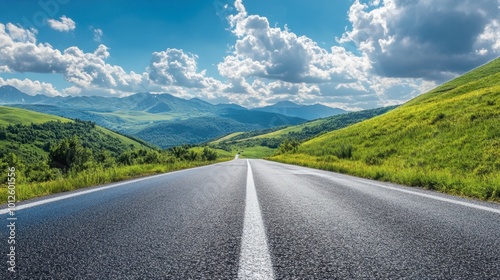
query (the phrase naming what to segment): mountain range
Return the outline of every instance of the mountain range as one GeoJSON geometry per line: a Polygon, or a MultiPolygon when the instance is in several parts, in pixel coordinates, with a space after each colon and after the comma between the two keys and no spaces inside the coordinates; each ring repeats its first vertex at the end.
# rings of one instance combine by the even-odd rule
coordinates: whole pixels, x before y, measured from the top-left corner
{"type": "Polygon", "coordinates": [[[163,148],[184,144],[195,144],[207,141],[235,131],[248,131],[273,127],[299,124],[311,119],[333,115],[344,112],[343,110],[332,108],[318,104],[314,105],[298,105],[291,102],[281,102],[274,105],[261,108],[248,109],[235,104],[220,104],[214,105],[197,98],[187,100],[165,93],[161,94],[139,93],[125,97],[75,96],[60,96],[52,97],[44,95],[28,95],[11,86],[1,86],[0,91],[0,104],[56,115],[69,118],[93,121],[99,125],[142,139],[163,148]]]}
{"type": "Polygon", "coordinates": [[[342,109],[325,106],[320,104],[308,105],[301,105],[288,101],[282,101],[272,105],[254,109],[255,110],[267,112],[280,114],[293,117],[297,117],[309,120],[311,120],[328,117],[341,114],[347,113],[349,112],[342,109]]]}

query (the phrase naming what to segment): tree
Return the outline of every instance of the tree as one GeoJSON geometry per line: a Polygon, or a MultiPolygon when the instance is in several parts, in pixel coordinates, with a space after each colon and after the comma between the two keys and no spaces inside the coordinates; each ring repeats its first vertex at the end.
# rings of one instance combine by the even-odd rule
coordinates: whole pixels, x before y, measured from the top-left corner
{"type": "Polygon", "coordinates": [[[280,154],[284,154],[290,152],[295,152],[297,151],[300,144],[297,140],[292,140],[286,139],[279,147],[277,153],[280,154]]]}
{"type": "Polygon", "coordinates": [[[89,165],[92,161],[92,152],[90,149],[83,147],[79,140],[79,139],[76,135],[69,139],[67,138],[63,139],[59,144],[54,147],[51,147],[49,154],[49,166],[61,169],[65,173],[71,169],[77,172],[88,168],[89,165]]]}
{"type": "Polygon", "coordinates": [[[208,147],[204,147],[202,154],[202,159],[209,161],[212,161],[217,159],[217,154],[216,150],[212,149],[208,147]]]}

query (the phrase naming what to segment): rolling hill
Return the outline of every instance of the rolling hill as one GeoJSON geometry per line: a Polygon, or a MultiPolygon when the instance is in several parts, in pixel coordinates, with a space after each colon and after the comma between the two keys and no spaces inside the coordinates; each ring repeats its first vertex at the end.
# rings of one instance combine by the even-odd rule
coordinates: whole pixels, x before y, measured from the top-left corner
{"type": "Polygon", "coordinates": [[[300,145],[297,152],[280,155],[272,158],[278,161],[343,172],[375,179],[428,188],[450,193],[486,199],[500,200],[500,57],[490,62],[434,89],[381,116],[314,138],[300,145]]]}
{"type": "Polygon", "coordinates": [[[70,120],[65,118],[47,114],[43,114],[36,112],[15,108],[0,106],[0,126],[5,126],[19,124],[28,124],[33,123],[37,124],[44,123],[50,121],[70,122],[70,120]]]}
{"type": "Polygon", "coordinates": [[[145,140],[162,148],[166,148],[182,144],[198,144],[231,132],[261,129],[283,125],[295,125],[306,121],[305,119],[266,112],[250,110],[234,104],[222,104],[214,105],[196,98],[188,100],[165,94],[139,93],[122,98],[114,97],[84,96],[51,97],[42,95],[31,96],[21,92],[10,86],[2,86],[0,90],[0,104],[16,107],[69,118],[90,121],[107,128],[145,140]],[[208,134],[197,131],[203,118],[209,119],[212,130],[208,134]]]}
{"type": "Polygon", "coordinates": [[[40,160],[46,160],[50,146],[56,144],[63,139],[78,136],[84,147],[90,148],[96,153],[107,151],[116,156],[129,149],[149,149],[146,143],[142,143],[104,128],[97,126],[90,122],[75,121],[64,118],[17,108],[13,108],[0,106],[0,161],[5,158],[9,153],[15,153],[23,163],[33,163],[40,160]]]}

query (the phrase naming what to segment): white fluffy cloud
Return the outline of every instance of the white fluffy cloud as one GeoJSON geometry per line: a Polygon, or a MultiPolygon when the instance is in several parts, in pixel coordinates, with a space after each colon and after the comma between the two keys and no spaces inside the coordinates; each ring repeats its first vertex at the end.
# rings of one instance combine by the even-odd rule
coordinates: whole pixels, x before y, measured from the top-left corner
{"type": "Polygon", "coordinates": [[[53,29],[59,31],[64,32],[68,32],[73,30],[76,28],[76,24],[72,19],[65,16],[62,16],[59,21],[55,19],[51,19],[47,20],[48,25],[53,29]]]}
{"type": "Polygon", "coordinates": [[[263,78],[294,83],[318,83],[351,80],[357,78],[352,75],[360,69],[370,68],[369,61],[362,57],[357,57],[344,51],[342,55],[350,60],[340,62],[338,54],[339,48],[328,50],[319,47],[317,43],[305,36],[298,36],[286,28],[270,27],[268,19],[257,15],[248,15],[241,0],[237,0],[235,4],[238,14],[229,16],[229,21],[233,32],[238,38],[231,55],[225,57],[224,61],[218,65],[219,72],[223,76],[230,79],[236,79],[243,77],[263,78]]]}
{"type": "Polygon", "coordinates": [[[225,91],[244,93],[252,98],[245,98],[245,103],[257,100],[259,104],[288,99],[308,103],[321,102],[327,104],[335,104],[340,107],[365,108],[402,103],[434,87],[440,82],[454,77],[494,58],[500,53],[500,24],[498,20],[500,0],[466,0],[458,2],[451,0],[436,1],[420,0],[412,1],[402,0],[355,0],[347,14],[352,25],[338,40],[339,45],[327,49],[305,36],[298,36],[287,28],[271,27],[267,18],[257,15],[250,15],[246,10],[242,0],[235,0],[236,14],[228,16],[230,29],[237,39],[229,54],[218,66],[219,73],[228,80],[230,85],[225,91]]]}
{"type": "Polygon", "coordinates": [[[111,95],[126,95],[143,91],[161,92],[166,91],[185,97],[193,97],[199,91],[203,90],[203,94],[208,97],[212,96],[216,92],[222,92],[227,87],[219,81],[206,75],[206,70],[198,72],[197,67],[197,56],[178,49],[169,49],[165,51],[153,53],[150,65],[144,73],[127,72],[120,66],[110,64],[106,62],[110,55],[109,49],[101,43],[94,52],[86,52],[75,46],[70,47],[62,51],[54,48],[48,43],[37,43],[35,30],[27,30],[10,23],[6,25],[0,24],[0,72],[24,72],[61,74],[68,82],[72,83],[72,87],[62,90],[63,94],[88,94],[111,95]]]}
{"type": "Polygon", "coordinates": [[[189,88],[206,88],[209,83],[208,79],[205,75],[205,70],[197,73],[197,56],[190,53],[184,53],[183,50],[169,48],[165,51],[159,52],[154,52],[148,70],[150,79],[155,82],[162,85],[171,85],[189,88]]]}
{"type": "MultiPolygon", "coordinates": [[[[271,27],[267,18],[261,16],[248,14],[241,0],[237,0],[234,5],[238,13],[228,17],[232,33],[238,38],[231,52],[218,66],[219,73],[228,79],[230,86],[226,88],[226,92],[244,93],[251,98],[241,98],[240,104],[255,106],[288,99],[296,102],[337,104],[340,97],[351,96],[350,103],[355,99],[363,97],[365,101],[358,103],[360,107],[373,107],[385,103],[372,87],[373,79],[370,74],[372,70],[372,62],[368,54],[355,54],[342,46],[334,46],[329,49],[322,48],[313,40],[305,36],[298,36],[287,28],[271,27]],[[368,94],[375,97],[369,100],[365,98],[368,94]],[[258,104],[249,104],[256,101],[258,104]]],[[[346,108],[345,103],[342,107],[346,108]]]]}
{"type": "Polygon", "coordinates": [[[402,0],[365,1],[356,0],[351,7],[348,15],[353,27],[337,40],[341,43],[353,42],[362,53],[368,56],[373,63],[377,75],[389,77],[399,77],[422,78],[429,80],[443,81],[492,59],[500,54],[500,46],[498,17],[500,13],[499,0],[463,0],[458,2],[453,0],[432,1],[424,0],[409,1],[402,0]]]}
{"type": "Polygon", "coordinates": [[[0,86],[9,85],[15,87],[21,91],[28,94],[32,95],[39,94],[44,94],[50,96],[57,96],[61,94],[54,88],[52,84],[38,81],[34,81],[26,78],[22,80],[18,79],[8,79],[4,80],[4,79],[0,77],[0,86]]]}
{"type": "Polygon", "coordinates": [[[371,68],[371,62],[367,55],[356,55],[339,46],[334,46],[329,49],[322,48],[313,40],[305,36],[298,36],[287,28],[271,27],[267,18],[261,16],[248,14],[241,0],[236,0],[235,5],[237,13],[228,17],[232,33],[238,38],[231,51],[218,66],[219,73],[228,80],[230,85],[226,88],[226,92],[247,94],[253,98],[240,99],[248,106],[255,106],[270,103],[281,100],[290,99],[299,102],[313,103],[317,100],[324,99],[322,88],[340,95],[344,94],[339,90],[339,85],[354,87],[354,84],[367,79],[367,74],[371,68]],[[258,104],[248,104],[253,101],[258,101],[258,104]]]}
{"type": "Polygon", "coordinates": [[[66,80],[79,87],[89,90],[96,89],[109,90],[108,92],[114,94],[120,94],[137,91],[141,91],[146,83],[144,75],[132,72],[126,72],[122,67],[106,63],[106,59],[110,56],[108,49],[105,45],[100,45],[93,53],[86,53],[77,47],[69,47],[62,52],[54,48],[50,44],[44,43],[37,43],[34,31],[23,29],[10,23],[6,25],[0,24],[0,64],[4,72],[23,72],[46,73],[62,74],[66,80]]]}
{"type": "Polygon", "coordinates": [[[495,55],[500,55],[500,19],[494,19],[486,25],[482,34],[480,34],[475,45],[476,51],[478,55],[487,55],[491,53],[495,55]]]}

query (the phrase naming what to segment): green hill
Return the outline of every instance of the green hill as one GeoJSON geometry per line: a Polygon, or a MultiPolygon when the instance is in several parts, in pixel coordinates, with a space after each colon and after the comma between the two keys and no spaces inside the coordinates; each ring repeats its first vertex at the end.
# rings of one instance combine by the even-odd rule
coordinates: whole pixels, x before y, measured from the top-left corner
{"type": "Polygon", "coordinates": [[[114,155],[118,155],[128,149],[135,149],[148,148],[146,143],[142,143],[104,128],[97,126],[93,122],[75,121],[64,118],[17,108],[6,107],[0,106],[0,147],[2,148],[0,152],[0,160],[7,154],[12,152],[20,156],[23,161],[27,163],[43,158],[47,155],[51,144],[55,144],[65,138],[69,138],[75,135],[78,136],[84,146],[98,152],[106,150],[111,152],[114,155]]]}
{"type": "Polygon", "coordinates": [[[410,101],[396,109],[383,115],[313,139],[302,144],[296,152],[273,157],[274,160],[352,174],[387,181],[428,188],[455,194],[486,199],[500,200],[500,58],[497,59],[410,101]]]}
{"type": "Polygon", "coordinates": [[[0,106],[0,126],[6,126],[10,124],[19,124],[42,123],[50,121],[54,121],[69,122],[70,120],[64,118],[46,114],[39,113],[27,110],[20,109],[8,107],[0,106]]]}

